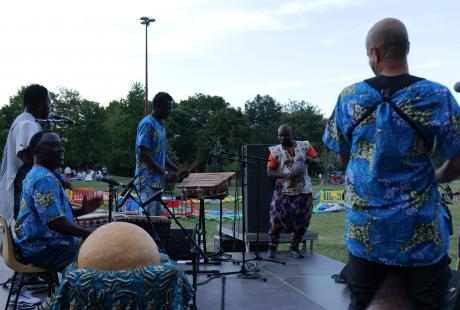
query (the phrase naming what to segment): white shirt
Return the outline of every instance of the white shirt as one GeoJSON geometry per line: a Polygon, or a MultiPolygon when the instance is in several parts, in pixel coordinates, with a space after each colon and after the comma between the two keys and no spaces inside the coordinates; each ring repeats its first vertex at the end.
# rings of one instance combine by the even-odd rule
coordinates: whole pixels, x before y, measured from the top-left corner
{"type": "Polygon", "coordinates": [[[308,164],[305,163],[308,150],[309,150],[310,145],[308,141],[296,141],[295,150],[295,154],[293,157],[287,150],[283,148],[281,144],[269,147],[269,149],[272,155],[278,162],[278,166],[277,171],[284,173],[293,173],[295,165],[298,163],[303,170],[303,175],[297,178],[294,186],[290,187],[290,182],[286,180],[283,183],[283,193],[289,195],[297,195],[301,193],[307,194],[312,193],[312,189],[311,180],[308,174],[308,164]]]}
{"type": "Polygon", "coordinates": [[[10,128],[4,150],[0,172],[0,215],[4,216],[8,223],[12,222],[14,210],[14,182],[18,170],[22,165],[22,161],[18,158],[17,154],[25,149],[29,147],[30,140],[36,133],[42,131],[41,127],[33,115],[27,112],[24,112],[17,116],[10,128]]]}

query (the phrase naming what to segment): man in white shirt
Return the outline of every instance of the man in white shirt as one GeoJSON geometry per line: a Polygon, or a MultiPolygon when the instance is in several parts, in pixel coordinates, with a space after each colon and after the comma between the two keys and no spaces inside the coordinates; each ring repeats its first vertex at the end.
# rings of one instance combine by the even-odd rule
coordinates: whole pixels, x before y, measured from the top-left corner
{"type": "Polygon", "coordinates": [[[25,89],[23,102],[24,106],[24,112],[17,116],[10,128],[4,150],[0,172],[0,214],[6,218],[7,222],[11,222],[13,218],[17,216],[19,210],[20,196],[22,184],[22,180],[33,165],[33,157],[29,147],[30,138],[42,129],[37,120],[47,118],[51,101],[50,95],[48,91],[44,86],[33,84],[25,89]]]}

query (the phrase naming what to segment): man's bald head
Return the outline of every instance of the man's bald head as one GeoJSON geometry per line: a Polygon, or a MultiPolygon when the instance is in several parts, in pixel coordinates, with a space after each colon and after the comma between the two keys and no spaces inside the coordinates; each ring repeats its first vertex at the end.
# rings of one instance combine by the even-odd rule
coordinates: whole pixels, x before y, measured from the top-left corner
{"type": "Polygon", "coordinates": [[[369,31],[366,38],[366,48],[368,55],[372,48],[378,49],[383,60],[384,59],[401,59],[406,57],[409,51],[409,45],[408,34],[405,25],[400,20],[393,18],[385,18],[374,25],[369,31]]]}
{"type": "Polygon", "coordinates": [[[278,133],[283,132],[287,132],[291,134],[292,134],[292,127],[288,124],[284,124],[280,125],[278,129],[278,133]]]}

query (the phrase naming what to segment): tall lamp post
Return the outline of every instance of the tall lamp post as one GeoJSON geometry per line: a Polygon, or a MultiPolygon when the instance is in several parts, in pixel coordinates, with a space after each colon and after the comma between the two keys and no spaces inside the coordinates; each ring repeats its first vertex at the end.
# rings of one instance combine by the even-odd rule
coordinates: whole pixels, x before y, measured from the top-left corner
{"type": "Polygon", "coordinates": [[[144,111],[144,115],[148,115],[147,107],[148,109],[148,39],[147,35],[148,31],[147,31],[149,26],[151,22],[155,22],[156,20],[152,18],[146,17],[145,16],[140,18],[141,22],[141,24],[145,25],[145,94],[144,111]]]}

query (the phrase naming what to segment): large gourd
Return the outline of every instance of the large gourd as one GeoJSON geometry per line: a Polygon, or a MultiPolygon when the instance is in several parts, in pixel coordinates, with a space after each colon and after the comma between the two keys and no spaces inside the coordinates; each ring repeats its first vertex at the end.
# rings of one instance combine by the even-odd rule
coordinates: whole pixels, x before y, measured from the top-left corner
{"type": "Polygon", "coordinates": [[[113,271],[143,267],[160,263],[159,251],[154,241],[148,233],[141,228],[133,224],[121,222],[113,222],[102,226],[95,230],[83,243],[79,252],[77,263],[79,269],[91,268],[101,270],[111,270],[113,271]]]}

